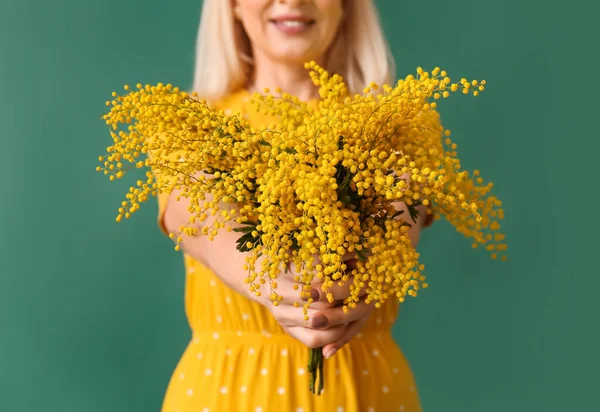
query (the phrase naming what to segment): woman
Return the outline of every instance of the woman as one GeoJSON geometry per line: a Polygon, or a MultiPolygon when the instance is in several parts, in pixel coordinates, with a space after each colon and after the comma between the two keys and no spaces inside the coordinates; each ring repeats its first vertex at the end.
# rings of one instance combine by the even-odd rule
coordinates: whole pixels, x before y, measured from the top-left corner
{"type": "MultiPolygon", "coordinates": [[[[276,308],[265,298],[255,296],[244,282],[244,255],[235,249],[236,234],[222,232],[213,242],[202,236],[184,238],[182,245],[187,273],[185,306],[193,337],[170,382],[163,406],[163,412],[230,411],[419,411],[420,407],[415,384],[408,364],[391,336],[391,328],[396,318],[398,303],[390,298],[379,311],[363,303],[345,315],[338,303],[350,294],[348,288],[335,287],[333,305],[328,302],[315,282],[309,322],[305,321],[301,310],[293,307],[299,292],[292,290],[292,275],[281,274],[277,291],[286,298],[276,308]],[[322,347],[325,360],[325,389],[320,397],[308,392],[307,347],[322,347]]],[[[304,67],[306,61],[315,60],[330,71],[341,74],[352,92],[360,92],[370,82],[389,83],[393,76],[393,65],[372,0],[205,0],[199,31],[194,91],[216,107],[244,114],[256,126],[266,121],[247,101],[253,92],[277,87],[306,101],[318,99],[318,92],[304,67]]],[[[175,201],[175,194],[159,196],[159,225],[164,232],[175,231],[189,220],[186,200],[175,201]]],[[[416,245],[426,214],[410,231],[416,245]]]]}

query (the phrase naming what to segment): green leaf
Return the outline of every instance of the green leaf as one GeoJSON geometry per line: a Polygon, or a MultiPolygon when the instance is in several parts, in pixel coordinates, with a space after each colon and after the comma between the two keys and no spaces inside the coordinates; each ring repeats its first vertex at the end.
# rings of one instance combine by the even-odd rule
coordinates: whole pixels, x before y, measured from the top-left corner
{"type": "Polygon", "coordinates": [[[233,228],[234,233],[235,232],[242,233],[250,233],[254,230],[256,229],[256,225],[251,225],[247,226],[233,228]]]}
{"type": "Polygon", "coordinates": [[[367,257],[365,253],[364,249],[362,250],[356,250],[356,254],[359,260],[364,262],[365,261],[367,260],[367,257]]]}
{"type": "Polygon", "coordinates": [[[241,237],[237,239],[236,244],[237,244],[236,249],[241,252],[248,252],[252,250],[256,245],[261,245],[262,234],[257,230],[257,236],[254,236],[253,233],[256,229],[256,224],[249,224],[245,227],[234,228],[233,230],[239,233],[244,233],[241,237]],[[252,243],[252,247],[248,247],[248,242],[252,243]]]}
{"type": "Polygon", "coordinates": [[[415,224],[420,214],[419,210],[416,208],[421,204],[419,201],[415,201],[412,205],[407,205],[407,208],[411,217],[414,223],[415,221],[415,224]]]}
{"type": "Polygon", "coordinates": [[[296,251],[300,250],[300,246],[296,237],[293,232],[290,236],[290,237],[292,244],[291,248],[296,251]]]}
{"type": "Polygon", "coordinates": [[[404,214],[404,210],[398,210],[400,211],[396,211],[392,217],[392,219],[394,219],[403,214],[404,214]]]}

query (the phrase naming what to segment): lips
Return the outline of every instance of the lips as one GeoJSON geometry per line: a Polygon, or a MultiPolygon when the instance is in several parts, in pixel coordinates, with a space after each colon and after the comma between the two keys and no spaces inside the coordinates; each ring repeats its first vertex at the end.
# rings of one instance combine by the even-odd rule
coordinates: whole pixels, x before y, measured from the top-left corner
{"type": "Polygon", "coordinates": [[[311,24],[312,24],[312,22],[308,22],[295,20],[273,20],[273,23],[289,27],[296,27],[307,26],[311,24]]]}
{"type": "Polygon", "coordinates": [[[307,30],[315,24],[315,20],[302,16],[282,16],[271,19],[270,21],[275,27],[284,32],[290,34],[300,33],[307,30]]]}

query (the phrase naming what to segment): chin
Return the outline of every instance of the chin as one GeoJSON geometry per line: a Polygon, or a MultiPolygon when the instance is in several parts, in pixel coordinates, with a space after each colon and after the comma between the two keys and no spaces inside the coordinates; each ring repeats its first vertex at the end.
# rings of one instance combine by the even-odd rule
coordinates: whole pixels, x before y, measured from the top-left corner
{"type": "Polygon", "coordinates": [[[303,50],[296,48],[292,48],[281,50],[276,51],[273,55],[278,62],[285,62],[303,64],[307,62],[315,60],[319,60],[320,53],[318,53],[312,50],[303,50]]]}

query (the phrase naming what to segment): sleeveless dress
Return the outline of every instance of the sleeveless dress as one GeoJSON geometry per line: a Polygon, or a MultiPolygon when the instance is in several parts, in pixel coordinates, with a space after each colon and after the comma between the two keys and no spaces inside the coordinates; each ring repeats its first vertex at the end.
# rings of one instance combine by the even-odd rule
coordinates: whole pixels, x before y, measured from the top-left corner
{"type": "MultiPolygon", "coordinates": [[[[325,388],[320,396],[314,395],[308,391],[308,348],[285,332],[272,316],[268,309],[231,289],[214,273],[200,262],[184,254],[186,275],[185,290],[185,309],[192,337],[173,374],[167,389],[161,412],[386,412],[390,411],[416,412],[421,410],[417,389],[409,364],[392,337],[391,329],[396,319],[399,303],[392,298],[373,312],[363,330],[324,364],[325,388]]],[[[246,91],[240,91],[217,103],[215,107],[245,115],[254,126],[264,124],[266,117],[254,111],[248,100],[252,96],[246,91]]],[[[162,221],[168,196],[158,195],[158,226],[166,233],[162,221]]]]}

